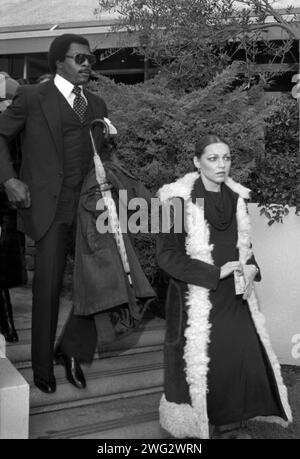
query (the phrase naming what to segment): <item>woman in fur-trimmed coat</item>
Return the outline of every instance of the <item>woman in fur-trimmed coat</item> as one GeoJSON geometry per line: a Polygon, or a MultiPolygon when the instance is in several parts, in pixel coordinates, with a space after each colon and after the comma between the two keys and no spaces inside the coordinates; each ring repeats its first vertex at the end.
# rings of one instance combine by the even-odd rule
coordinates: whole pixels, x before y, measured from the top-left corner
{"type": "Polygon", "coordinates": [[[173,227],[169,234],[162,231],[158,238],[157,255],[159,265],[170,277],[166,306],[166,319],[167,327],[165,343],[165,392],[160,403],[160,424],[175,437],[209,438],[209,424],[213,425],[219,433],[234,430],[233,438],[239,438],[238,429],[242,421],[255,418],[287,426],[292,420],[286,389],[283,383],[278,361],[272,349],[253,286],[253,280],[260,280],[260,273],[251,250],[250,235],[250,222],[244,199],[249,198],[249,190],[229,178],[230,164],[230,151],[228,145],[216,136],[209,135],[197,143],[194,163],[199,172],[190,173],[170,184],[164,186],[157,192],[163,205],[177,200],[173,227]],[[246,293],[237,295],[235,291],[234,272],[238,275],[244,274],[246,282],[246,293]],[[184,224],[184,230],[178,230],[178,223],[184,224]],[[178,203],[182,204],[183,212],[178,211],[178,203]]]}

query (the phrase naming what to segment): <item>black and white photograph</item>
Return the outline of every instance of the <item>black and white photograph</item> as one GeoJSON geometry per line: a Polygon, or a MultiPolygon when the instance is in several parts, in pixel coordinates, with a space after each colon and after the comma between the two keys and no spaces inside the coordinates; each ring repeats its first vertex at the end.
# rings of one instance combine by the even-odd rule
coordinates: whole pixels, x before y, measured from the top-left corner
{"type": "MultiPolygon", "coordinates": [[[[99,455],[178,454],[182,455],[207,454],[224,446],[208,440],[300,440],[300,0],[0,0],[0,440],[90,439],[91,450],[81,450],[99,455]]],[[[227,442],[227,452],[234,451],[240,443],[227,442]]],[[[78,443],[67,443],[76,451],[78,443]]]]}

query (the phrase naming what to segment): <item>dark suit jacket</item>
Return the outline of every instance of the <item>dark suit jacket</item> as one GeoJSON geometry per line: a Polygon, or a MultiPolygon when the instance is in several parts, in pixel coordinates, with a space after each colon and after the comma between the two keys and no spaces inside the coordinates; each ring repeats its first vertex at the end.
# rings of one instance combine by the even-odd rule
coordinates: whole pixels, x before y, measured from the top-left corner
{"type": "MultiPolygon", "coordinates": [[[[8,147],[8,142],[21,132],[22,160],[20,179],[28,185],[30,189],[32,204],[29,209],[20,210],[20,229],[26,232],[32,239],[37,240],[43,237],[54,219],[59,195],[63,181],[63,140],[61,116],[59,106],[57,89],[52,81],[36,85],[27,85],[19,87],[11,105],[0,116],[0,184],[12,177],[16,177],[16,173],[13,168],[8,147]]],[[[85,89],[85,94],[93,114],[94,118],[102,118],[108,114],[105,102],[99,97],[85,89]]]]}

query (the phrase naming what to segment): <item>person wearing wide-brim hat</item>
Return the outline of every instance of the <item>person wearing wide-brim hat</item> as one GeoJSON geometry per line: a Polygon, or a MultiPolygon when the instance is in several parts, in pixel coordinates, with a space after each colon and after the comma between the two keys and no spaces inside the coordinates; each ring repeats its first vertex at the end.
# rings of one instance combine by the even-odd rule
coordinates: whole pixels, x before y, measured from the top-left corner
{"type": "MultiPolygon", "coordinates": [[[[17,230],[17,211],[10,206],[4,191],[0,186],[0,331],[8,342],[14,342],[18,341],[18,336],[14,325],[13,312],[10,297],[9,289],[26,283],[26,275],[24,249],[24,235],[17,230]]],[[[16,80],[12,78],[5,72],[0,72],[0,113],[2,113],[10,104],[19,85],[16,80]]],[[[20,152],[17,140],[11,143],[10,148],[16,169],[18,169],[18,160],[20,152]]]]}

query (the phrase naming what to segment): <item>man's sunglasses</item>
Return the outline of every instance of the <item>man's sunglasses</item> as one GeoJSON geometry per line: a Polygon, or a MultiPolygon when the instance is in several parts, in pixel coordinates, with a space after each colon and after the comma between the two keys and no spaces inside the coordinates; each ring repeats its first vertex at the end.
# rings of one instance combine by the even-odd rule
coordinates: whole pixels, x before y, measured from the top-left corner
{"type": "Polygon", "coordinates": [[[70,55],[65,55],[65,57],[68,57],[74,59],[75,63],[79,65],[81,65],[87,60],[89,61],[87,62],[91,65],[95,64],[97,59],[95,55],[94,54],[90,54],[78,53],[80,54],[70,55]]]}

